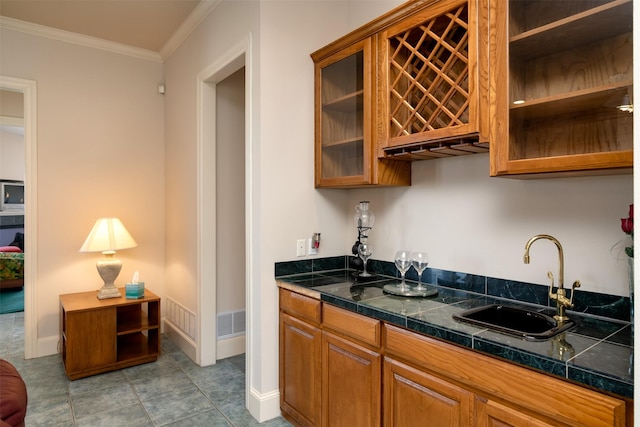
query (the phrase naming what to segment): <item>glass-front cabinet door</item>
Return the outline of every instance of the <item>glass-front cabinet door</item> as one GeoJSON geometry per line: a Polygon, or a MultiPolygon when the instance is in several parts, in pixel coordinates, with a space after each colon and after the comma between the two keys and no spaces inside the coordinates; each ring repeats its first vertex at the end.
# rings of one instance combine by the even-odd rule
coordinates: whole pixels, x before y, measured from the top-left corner
{"type": "Polygon", "coordinates": [[[316,187],[350,184],[354,185],[370,183],[371,179],[372,92],[370,67],[371,61],[371,40],[366,39],[315,64],[316,82],[315,92],[316,111],[315,128],[316,148],[315,181],[316,187]]]}
{"type": "Polygon", "coordinates": [[[632,0],[579,0],[565,1],[529,0],[492,0],[494,8],[492,31],[494,35],[490,62],[495,65],[491,74],[492,93],[495,97],[492,106],[491,175],[510,175],[564,172],[579,173],[598,171],[630,171],[633,165],[633,126],[632,0]]]}

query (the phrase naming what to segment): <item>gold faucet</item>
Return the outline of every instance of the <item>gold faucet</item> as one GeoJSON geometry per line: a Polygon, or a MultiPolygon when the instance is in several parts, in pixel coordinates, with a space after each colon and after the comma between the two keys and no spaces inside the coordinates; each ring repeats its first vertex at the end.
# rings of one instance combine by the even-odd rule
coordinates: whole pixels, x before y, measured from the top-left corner
{"type": "Polygon", "coordinates": [[[560,324],[570,319],[565,314],[565,308],[573,308],[573,297],[575,293],[575,288],[579,288],[581,284],[576,280],[572,286],[571,298],[566,298],[566,292],[564,288],[564,259],[562,246],[558,240],[552,236],[544,234],[540,234],[532,237],[525,245],[525,251],[523,259],[525,264],[529,264],[530,262],[529,251],[531,246],[536,240],[543,239],[549,240],[555,244],[558,250],[559,269],[558,286],[556,293],[553,293],[554,283],[554,279],[553,274],[549,271],[547,274],[551,281],[549,292],[549,298],[556,301],[557,309],[557,313],[554,317],[560,324]]]}

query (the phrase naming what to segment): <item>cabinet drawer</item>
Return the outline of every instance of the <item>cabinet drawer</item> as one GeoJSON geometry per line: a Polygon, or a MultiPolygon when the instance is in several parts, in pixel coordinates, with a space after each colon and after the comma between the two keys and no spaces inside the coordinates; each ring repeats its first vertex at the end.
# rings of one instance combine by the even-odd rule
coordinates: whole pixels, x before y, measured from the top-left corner
{"type": "Polygon", "coordinates": [[[315,299],[293,292],[284,289],[280,289],[280,309],[297,317],[305,319],[319,325],[321,318],[321,310],[320,312],[321,302],[315,299]]]}
{"type": "Polygon", "coordinates": [[[325,304],[322,309],[323,319],[323,326],[348,336],[375,347],[379,347],[381,343],[381,325],[380,321],[369,318],[363,316],[349,311],[325,304]]]}

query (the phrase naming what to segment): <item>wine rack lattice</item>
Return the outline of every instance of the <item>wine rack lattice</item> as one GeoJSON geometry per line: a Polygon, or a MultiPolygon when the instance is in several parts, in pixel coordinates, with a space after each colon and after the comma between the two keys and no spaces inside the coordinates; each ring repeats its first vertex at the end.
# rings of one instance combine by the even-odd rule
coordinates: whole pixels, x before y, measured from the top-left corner
{"type": "Polygon", "coordinates": [[[465,4],[397,35],[389,39],[389,88],[390,138],[396,137],[469,123],[469,115],[468,8],[465,4]]]}

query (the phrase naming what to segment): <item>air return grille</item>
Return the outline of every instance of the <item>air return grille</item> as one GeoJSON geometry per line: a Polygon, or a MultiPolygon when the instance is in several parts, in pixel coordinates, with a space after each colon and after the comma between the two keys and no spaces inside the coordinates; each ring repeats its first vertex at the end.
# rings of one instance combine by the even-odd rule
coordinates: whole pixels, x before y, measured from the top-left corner
{"type": "Polygon", "coordinates": [[[217,339],[233,337],[244,334],[246,331],[246,311],[244,310],[224,312],[218,314],[217,319],[217,339]]]}

